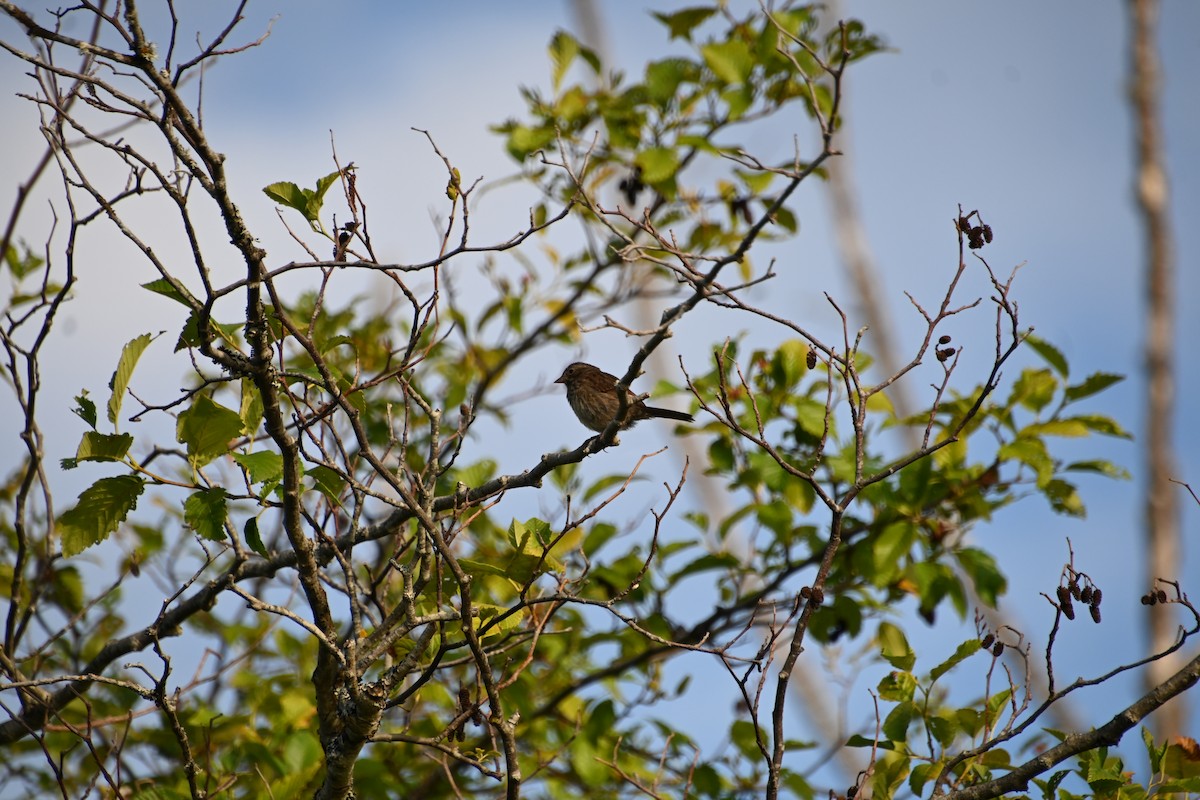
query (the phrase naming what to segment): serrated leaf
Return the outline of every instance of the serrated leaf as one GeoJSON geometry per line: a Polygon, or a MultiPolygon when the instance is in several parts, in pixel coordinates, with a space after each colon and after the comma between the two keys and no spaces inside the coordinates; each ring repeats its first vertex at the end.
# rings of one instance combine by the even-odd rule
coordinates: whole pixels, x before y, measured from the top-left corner
{"type": "Polygon", "coordinates": [[[227,495],[224,489],[220,487],[200,490],[194,493],[184,501],[184,520],[200,537],[213,541],[225,541],[224,523],[227,513],[227,495]]]}
{"type": "Polygon", "coordinates": [[[896,705],[888,714],[882,726],[882,733],[888,740],[898,743],[904,743],[907,739],[907,732],[915,713],[915,708],[911,702],[903,702],[896,705]]]}
{"type": "Polygon", "coordinates": [[[1076,416],[1072,419],[1086,426],[1089,431],[1103,435],[1112,436],[1119,438],[1132,439],[1132,435],[1121,427],[1119,423],[1107,416],[1094,414],[1076,416]]]}
{"type": "Polygon", "coordinates": [[[1100,474],[1111,478],[1123,480],[1131,480],[1131,475],[1128,470],[1105,460],[1091,460],[1087,461],[1074,462],[1062,468],[1065,472],[1088,472],[1100,474]]]}
{"type": "Polygon", "coordinates": [[[580,45],[577,39],[567,32],[559,30],[552,37],[549,47],[549,53],[552,63],[552,86],[554,91],[558,92],[565,74],[580,51],[580,45]]]}
{"type": "Polygon", "coordinates": [[[479,629],[484,638],[492,637],[504,634],[519,628],[522,621],[528,612],[528,607],[523,607],[512,613],[508,613],[509,609],[501,606],[476,603],[475,608],[478,613],[479,629]]]}
{"type": "Polygon", "coordinates": [[[138,498],[144,489],[144,482],[136,476],[126,475],[100,479],[81,493],[75,506],[63,513],[58,520],[58,532],[61,538],[64,557],[70,557],[105,539],[116,530],[135,506],[138,498]]]}
{"type": "Polygon", "coordinates": [[[931,670],[929,676],[929,683],[933,683],[963,661],[980,651],[981,647],[979,638],[972,638],[965,641],[958,646],[954,654],[931,670]]]}
{"type": "Polygon", "coordinates": [[[141,355],[152,340],[151,334],[147,333],[134,338],[124,346],[116,369],[109,382],[111,393],[107,409],[108,420],[115,425],[117,423],[121,405],[135,366],[141,355]]]}
{"type": "Polygon", "coordinates": [[[680,38],[690,41],[693,30],[716,13],[718,9],[714,7],[695,7],[682,9],[673,13],[653,12],[653,16],[661,22],[669,29],[669,40],[680,38]]]}
{"type": "Polygon", "coordinates": [[[235,412],[217,403],[204,394],[195,399],[192,406],[180,414],[177,423],[177,441],[186,445],[189,461],[197,469],[217,457],[229,453],[231,441],[242,435],[243,424],[240,416],[235,412]]]}
{"type": "Polygon", "coordinates": [[[1117,374],[1099,372],[1090,375],[1081,383],[1066,387],[1065,395],[1067,402],[1073,402],[1096,394],[1111,386],[1124,380],[1125,376],[1117,374]]]}
{"type": "Polygon", "coordinates": [[[186,296],[182,293],[169,281],[163,278],[146,283],[140,285],[150,291],[173,300],[190,309],[193,305],[186,296]]]}
{"type": "Polygon", "coordinates": [[[1025,340],[1026,344],[1047,362],[1058,374],[1064,378],[1068,376],[1069,370],[1068,363],[1065,357],[1059,349],[1036,336],[1030,335],[1025,340]]]}
{"type": "Polygon", "coordinates": [[[270,198],[280,204],[302,212],[305,211],[307,199],[297,183],[284,181],[271,184],[263,188],[264,193],[270,198]]]}
{"type": "Polygon", "coordinates": [[[108,435],[99,433],[95,431],[88,431],[84,433],[73,461],[120,461],[124,459],[133,443],[132,435],[125,433],[108,435]]]}
{"type": "Polygon", "coordinates": [[[97,410],[95,404],[89,399],[87,390],[82,390],[80,394],[75,399],[77,406],[71,411],[85,421],[91,428],[95,429],[97,422],[97,410]]]}

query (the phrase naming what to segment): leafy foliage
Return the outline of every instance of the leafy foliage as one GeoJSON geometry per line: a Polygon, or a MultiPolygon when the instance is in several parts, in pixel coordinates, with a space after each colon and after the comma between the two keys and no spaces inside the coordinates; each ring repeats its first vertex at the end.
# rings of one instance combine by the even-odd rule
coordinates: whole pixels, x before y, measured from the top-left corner
{"type": "MultiPolygon", "coordinates": [[[[138,192],[112,188],[73,159],[75,138],[51,132],[73,209],[101,206],[159,275],[142,287],[175,303],[177,367],[192,384],[161,406],[139,400],[135,368],[155,337],[140,334],[117,355],[103,429],[86,387],[72,410],[87,428],[68,466],[93,482],[56,518],[51,490],[36,500],[43,456],[31,432],[23,472],[4,492],[6,630],[0,696],[11,696],[0,731],[9,776],[34,792],[75,794],[101,782],[116,796],[293,796],[484,796],[503,784],[508,797],[816,797],[830,792],[809,753],[861,748],[872,794],[1006,791],[1044,739],[1032,726],[1048,707],[1084,684],[1034,693],[997,666],[1006,651],[1031,675],[1029,644],[988,626],[971,608],[1000,604],[1009,581],[977,530],[1015,501],[1038,494],[1060,515],[1085,514],[1073,473],[1126,474],[1102,459],[1067,462],[1056,454],[1056,439],[1128,435],[1115,420],[1079,407],[1121,379],[1105,372],[1072,379],[1068,357],[1020,324],[1012,286],[975,249],[968,218],[959,213],[959,261],[938,305],[923,315],[922,341],[899,373],[880,375],[846,317],[831,339],[752,301],[751,287],[773,278],[753,263],[755,247],[799,232],[789,201],[833,156],[845,70],[884,47],[856,21],[821,27],[818,7],[786,3],[739,18],[721,4],[654,14],[666,38],[687,45],[684,53],[649,61],[639,76],[608,74],[596,53],[564,31],[549,42],[550,91],[523,89],[526,110],[494,128],[539,198],[526,229],[508,241],[480,245],[468,235],[476,189],[429,138],[448,175],[441,245],[423,263],[391,264],[376,257],[356,167],[270,184],[263,192],[309,225],[295,239],[312,260],[276,265],[259,246],[224,178],[224,160],[176,87],[226,47],[218,38],[190,61],[156,53],[132,10],[123,20],[136,55],[71,40],[101,64],[82,79],[93,109],[141,124],[194,186],[72,110],[66,86],[36,102],[126,167],[138,192]],[[630,470],[595,476],[580,463],[617,443],[614,429],[513,471],[480,431],[509,424],[519,403],[500,392],[517,364],[557,358],[594,323],[623,330],[618,313],[639,300],[662,309],[621,379],[627,386],[681,319],[708,307],[770,322],[777,339],[752,346],[734,332],[653,390],[695,410],[702,462],[654,481],[648,517],[629,497],[655,467],[649,454],[630,470]],[[806,648],[866,644],[879,679],[877,726],[825,741],[802,740],[791,730],[789,688],[799,670],[821,677],[806,648]],[[948,319],[981,311],[955,294],[966,271],[986,276],[995,318],[995,355],[969,362],[943,331],[948,319]],[[162,260],[121,214],[144,189],[177,206],[192,262],[162,260]],[[708,712],[699,731],[662,709],[707,699],[669,667],[690,658],[718,662],[740,701],[732,719],[708,712]],[[747,146],[759,122],[795,109],[823,144],[807,161],[763,162],[747,146]],[[931,659],[912,647],[905,601],[929,624],[947,616],[974,620],[978,635],[931,659]],[[483,253],[480,303],[458,296],[441,270],[483,253]],[[201,240],[188,192],[204,193],[220,214],[232,244],[201,240]],[[936,377],[925,409],[896,411],[888,390],[919,373],[936,377]],[[705,472],[727,507],[680,508],[690,469],[705,472]],[[588,240],[569,253],[531,243],[565,219],[584,225],[588,240]],[[121,422],[129,403],[175,431],[174,444],[121,422]],[[365,274],[391,303],[382,311],[339,289],[365,274]],[[182,636],[205,653],[193,676],[174,667],[182,636]],[[90,558],[120,577],[101,589],[83,580],[80,567],[90,558]],[[246,274],[221,286],[207,264],[236,256],[246,274]],[[1045,362],[1002,380],[1023,348],[1045,362]],[[955,679],[970,673],[984,688],[965,700],[955,679]],[[155,604],[120,604],[153,584],[155,604]],[[312,278],[295,293],[283,276],[312,278]],[[701,742],[719,724],[722,747],[701,742]]],[[[7,245],[5,260],[14,281],[41,287],[11,295],[4,341],[47,338],[72,281],[50,281],[63,267],[7,245]]],[[[1095,797],[1141,790],[1099,736],[1086,748],[1062,751],[1074,769],[1030,774],[1048,798],[1072,775],[1095,797]]],[[[1196,791],[1186,747],[1145,741],[1158,791],[1196,791]]],[[[1079,603],[1099,622],[1100,590],[1071,561],[1051,603],[1057,626],[1079,603]]],[[[36,387],[13,382],[31,431],[37,429],[36,387]]],[[[1192,637],[1200,619],[1178,586],[1151,595],[1193,616],[1192,637]]],[[[10,363],[38,366],[39,349],[6,343],[10,363]]],[[[72,234],[100,214],[74,210],[72,234]]]]}

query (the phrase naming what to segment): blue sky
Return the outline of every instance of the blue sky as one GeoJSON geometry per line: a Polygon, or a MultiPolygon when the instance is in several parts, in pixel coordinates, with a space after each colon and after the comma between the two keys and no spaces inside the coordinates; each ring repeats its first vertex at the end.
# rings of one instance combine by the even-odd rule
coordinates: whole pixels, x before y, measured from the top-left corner
{"type": "MultiPolygon", "coordinates": [[[[1124,4],[1083,2],[923,3],[846,2],[843,14],[860,18],[893,48],[852,69],[847,83],[849,131],[844,139],[882,287],[903,342],[918,329],[902,291],[930,297],[957,257],[949,227],[957,203],[982,210],[997,234],[988,259],[1001,272],[1024,262],[1017,284],[1023,322],[1065,351],[1076,376],[1102,370],[1131,376],[1089,409],[1113,415],[1136,436],[1143,428],[1140,352],[1143,338],[1141,230],[1132,195],[1132,127],[1125,93],[1127,57],[1124,4]]],[[[443,201],[444,171],[415,127],[427,129],[465,177],[502,178],[515,170],[489,126],[522,111],[518,85],[548,85],[547,41],[556,29],[574,24],[566,3],[355,3],[331,13],[331,3],[252,3],[245,30],[254,36],[280,8],[266,44],[217,66],[206,76],[205,121],[215,146],[228,153],[232,182],[249,219],[278,263],[303,257],[279,225],[261,186],[286,178],[307,185],[330,170],[330,129],[342,160],[358,162],[374,220],[393,220],[395,235],[384,239],[385,258],[421,261],[435,245],[429,212],[443,201]]],[[[1133,482],[1083,481],[1090,515],[1083,523],[1052,517],[1035,498],[1005,513],[978,537],[1000,552],[1012,583],[1009,598],[1036,644],[1049,614],[1036,592],[1054,586],[1071,536],[1079,564],[1105,587],[1107,627],[1069,630],[1066,674],[1094,674],[1112,665],[1114,632],[1140,630],[1141,453],[1136,442],[1064,442],[1062,452],[1111,458],[1134,472],[1133,482]]],[[[1200,483],[1200,427],[1192,414],[1200,373],[1187,345],[1199,338],[1197,260],[1185,237],[1200,216],[1200,110],[1193,83],[1200,72],[1200,5],[1178,1],[1163,3],[1164,106],[1177,260],[1179,478],[1200,483]]],[[[65,412],[81,385],[102,397],[121,344],[139,333],[174,326],[170,305],[147,299],[132,313],[113,316],[111,304],[149,277],[126,246],[98,233],[105,254],[85,276],[51,355],[70,360],[70,371],[46,375],[48,419],[70,420],[47,428],[53,461],[72,450],[81,430],[65,412]]],[[[814,183],[796,197],[802,235],[783,252],[782,276],[769,294],[819,331],[836,330],[822,291],[854,304],[833,250],[825,192],[814,183]]],[[[489,432],[487,446],[508,454],[508,467],[524,468],[542,452],[581,441],[583,434],[556,393],[528,401],[512,429],[489,432]]],[[[0,117],[6,118],[6,156],[0,163],[4,204],[38,144],[27,104],[13,98],[22,70],[0,58],[0,117]]],[[[601,4],[616,63],[632,72],[663,52],[663,35],[638,2],[601,4]]],[[[507,238],[525,221],[527,204],[516,194],[484,198],[475,219],[478,242],[507,238]]],[[[622,337],[595,333],[578,352],[616,372],[636,347],[622,337]]],[[[697,325],[670,343],[689,362],[703,364],[712,328],[697,325]]],[[[756,144],[776,155],[790,151],[792,132],[805,132],[807,121],[795,118],[767,131],[756,144]]],[[[1196,533],[1200,516],[1185,498],[1185,561],[1178,576],[1197,575],[1196,533]]],[[[641,451],[623,448],[591,466],[601,475],[631,465],[641,451]]],[[[1094,705],[1102,715],[1115,711],[1137,688],[1128,681],[1094,705]]],[[[559,364],[524,364],[515,380],[553,380],[559,364]]],[[[178,373],[138,377],[167,393],[180,385],[178,373]]],[[[686,660],[673,669],[695,669],[716,687],[722,679],[711,666],[686,660]]],[[[938,629],[919,636],[952,646],[962,635],[938,629]]],[[[43,208],[30,216],[32,242],[48,224],[43,208]]],[[[766,345],[774,334],[756,327],[748,335],[766,345]]],[[[670,440],[665,428],[638,434],[670,440]]],[[[53,475],[69,487],[74,476],[53,475]]]]}

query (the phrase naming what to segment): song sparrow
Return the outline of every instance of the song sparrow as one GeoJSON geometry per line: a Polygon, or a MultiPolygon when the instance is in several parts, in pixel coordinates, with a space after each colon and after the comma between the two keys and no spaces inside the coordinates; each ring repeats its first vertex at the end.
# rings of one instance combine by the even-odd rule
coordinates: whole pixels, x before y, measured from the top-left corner
{"type": "MultiPolygon", "coordinates": [[[[593,431],[602,431],[616,416],[619,410],[619,397],[615,389],[618,379],[614,376],[586,363],[577,362],[569,365],[555,382],[565,385],[569,404],[580,422],[593,431]]],[[[627,406],[624,420],[620,426],[620,430],[628,429],[641,420],[654,417],[690,422],[694,421],[693,415],[682,412],[648,406],[633,392],[627,389],[627,406]]]]}

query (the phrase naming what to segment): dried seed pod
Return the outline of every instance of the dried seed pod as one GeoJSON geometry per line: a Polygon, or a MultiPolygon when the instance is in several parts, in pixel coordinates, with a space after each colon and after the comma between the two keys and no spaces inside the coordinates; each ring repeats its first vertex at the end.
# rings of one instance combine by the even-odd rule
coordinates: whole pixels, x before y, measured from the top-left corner
{"type": "Polygon", "coordinates": [[[1086,586],[1081,589],[1079,599],[1084,603],[1090,605],[1093,594],[1093,590],[1090,586],[1086,586]]]}
{"type": "Polygon", "coordinates": [[[986,243],[991,243],[993,240],[993,233],[992,229],[990,225],[984,224],[982,227],[983,237],[986,243]]]}
{"type": "Polygon", "coordinates": [[[995,638],[993,634],[989,633],[981,639],[981,649],[988,650],[992,647],[994,642],[995,642],[995,638]]]}
{"type": "Polygon", "coordinates": [[[816,351],[809,347],[806,358],[806,364],[809,369],[815,369],[817,362],[817,358],[816,351]]]}
{"type": "Polygon", "coordinates": [[[814,603],[819,606],[823,604],[824,597],[823,590],[817,586],[812,589],[812,598],[814,603]]]}
{"type": "Polygon", "coordinates": [[[1089,609],[1091,616],[1094,622],[1098,624],[1101,622],[1101,613],[1099,607],[1096,605],[1090,605],[1089,609]]]}
{"type": "Polygon", "coordinates": [[[938,349],[936,352],[936,356],[939,362],[944,362],[955,354],[956,350],[952,347],[948,347],[946,348],[938,349]]]}
{"type": "Polygon", "coordinates": [[[856,797],[858,790],[858,785],[853,785],[848,788],[846,792],[846,796],[847,800],[852,800],[856,797]]]}
{"type": "Polygon", "coordinates": [[[992,653],[994,657],[999,658],[1002,654],[1004,650],[1004,645],[1001,641],[997,640],[994,644],[992,649],[992,653]]]}
{"type": "Polygon", "coordinates": [[[1097,607],[1100,605],[1102,597],[1102,590],[1098,587],[1093,590],[1091,600],[1091,606],[1097,607]]]}
{"type": "Polygon", "coordinates": [[[800,591],[800,596],[805,599],[809,599],[811,597],[812,591],[811,587],[805,585],[800,591]]]}
{"type": "Polygon", "coordinates": [[[1072,597],[1077,600],[1081,600],[1081,590],[1078,582],[1073,578],[1069,586],[1070,592],[1072,597]]]}
{"type": "Polygon", "coordinates": [[[939,337],[938,342],[940,345],[944,345],[948,344],[951,340],[951,336],[945,334],[939,337]]]}
{"type": "Polygon", "coordinates": [[[1068,586],[1059,585],[1056,591],[1058,599],[1061,605],[1066,605],[1071,603],[1072,597],[1072,593],[1068,586]]]}
{"type": "Polygon", "coordinates": [[[1151,594],[1146,594],[1141,597],[1140,602],[1144,605],[1152,605],[1156,603],[1156,598],[1151,594]]]}
{"type": "Polygon", "coordinates": [[[1158,603],[1165,603],[1168,601],[1167,596],[1165,590],[1159,589],[1156,595],[1158,603]]]}

